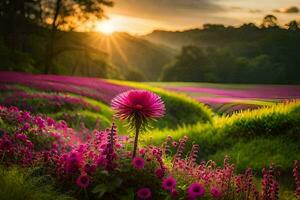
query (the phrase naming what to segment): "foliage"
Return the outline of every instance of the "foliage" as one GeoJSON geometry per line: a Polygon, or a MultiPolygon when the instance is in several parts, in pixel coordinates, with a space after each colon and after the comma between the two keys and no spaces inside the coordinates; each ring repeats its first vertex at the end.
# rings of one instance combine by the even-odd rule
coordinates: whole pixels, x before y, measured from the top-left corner
{"type": "MultiPolygon", "coordinates": [[[[40,186],[35,185],[35,175],[25,176],[11,167],[15,165],[24,166],[25,170],[36,169],[29,166],[34,166],[42,170],[38,170],[38,183],[44,182],[43,176],[49,176],[48,181],[52,179],[57,187],[64,191],[70,191],[69,194],[79,199],[135,199],[135,196],[139,199],[167,199],[173,198],[178,199],[190,198],[194,199],[200,197],[207,199],[221,198],[225,200],[234,199],[263,199],[267,196],[275,200],[279,198],[279,186],[277,171],[273,166],[262,170],[261,188],[259,190],[255,183],[254,175],[250,167],[243,174],[235,174],[235,169],[226,156],[221,167],[212,161],[197,163],[200,147],[195,143],[189,153],[185,153],[188,137],[181,138],[177,143],[171,136],[160,146],[149,144],[139,150],[138,156],[131,160],[130,149],[132,145],[130,139],[118,135],[115,124],[109,129],[102,131],[95,130],[85,143],[81,141],[78,145],[73,145],[66,148],[63,142],[59,148],[53,145],[51,149],[43,148],[36,150],[27,146],[32,139],[26,131],[10,132],[9,135],[5,135],[0,138],[1,172],[0,177],[5,185],[0,190],[4,190],[3,195],[15,195],[15,199],[19,197],[20,191],[27,195],[34,195],[27,198],[35,199],[35,194],[39,199],[50,194],[57,198],[69,198],[55,193],[48,184],[40,186]],[[147,188],[150,193],[147,198],[143,198],[138,191],[143,188],[147,188]],[[11,194],[6,191],[11,188],[11,184],[15,184],[15,193],[11,194]],[[24,154],[19,154],[19,159],[15,159],[15,153],[23,148],[24,154]],[[169,155],[171,148],[175,148],[175,155],[169,155]],[[28,160],[27,153],[32,155],[28,160]]],[[[17,131],[23,125],[15,121],[30,123],[32,131],[36,124],[41,129],[36,131],[38,137],[49,134],[56,126],[60,132],[59,122],[48,120],[45,126],[45,120],[37,116],[31,116],[30,114],[13,107],[9,108],[1,107],[1,119],[17,131]]],[[[56,142],[66,140],[73,132],[67,132],[65,128],[60,137],[55,137],[56,142]]],[[[294,166],[294,177],[298,185],[298,165],[294,166]]]]}
{"type": "MultiPolygon", "coordinates": [[[[295,159],[299,159],[299,153],[297,146],[299,140],[298,136],[300,128],[299,125],[299,102],[295,102],[288,104],[283,104],[275,105],[269,108],[263,108],[251,111],[245,111],[228,116],[217,117],[213,120],[213,124],[199,124],[191,126],[184,126],[176,130],[153,130],[151,134],[145,135],[143,139],[145,143],[162,144],[167,136],[170,135],[177,141],[185,135],[189,137],[191,141],[197,141],[201,148],[199,154],[201,159],[208,159],[213,158],[220,162],[222,156],[227,155],[231,156],[236,161],[237,169],[245,169],[245,167],[250,166],[257,170],[264,167],[272,162],[276,162],[283,170],[287,170],[291,168],[291,162],[295,159]],[[244,154],[244,158],[240,157],[244,154]],[[290,153],[292,150],[294,153],[290,153]]],[[[192,143],[186,144],[191,147],[192,143]]]]}
{"type": "Polygon", "coordinates": [[[33,169],[23,169],[19,167],[14,167],[6,168],[1,165],[0,172],[0,195],[1,199],[7,199],[21,200],[25,199],[32,200],[70,200],[75,199],[65,194],[58,193],[53,186],[53,179],[51,183],[51,179],[47,176],[38,176],[35,174],[33,169]]]}

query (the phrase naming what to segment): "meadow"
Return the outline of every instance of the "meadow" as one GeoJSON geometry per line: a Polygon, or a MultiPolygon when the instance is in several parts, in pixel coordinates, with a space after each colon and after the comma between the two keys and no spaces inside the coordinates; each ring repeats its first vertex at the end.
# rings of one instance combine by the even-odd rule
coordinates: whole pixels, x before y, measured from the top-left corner
{"type": "Polygon", "coordinates": [[[154,82],[149,84],[150,85],[185,94],[195,99],[200,102],[205,104],[209,106],[216,112],[220,114],[227,113],[225,114],[230,114],[237,111],[250,109],[254,109],[266,106],[270,106],[278,103],[300,98],[300,86],[286,85],[276,85],[242,84],[225,84],[203,83],[172,83],[154,82]]]}
{"type": "MultiPolygon", "coordinates": [[[[51,75],[36,75],[12,72],[0,72],[0,79],[0,181],[0,197],[7,199],[78,199],[233,199],[258,199],[267,200],[300,198],[300,185],[299,166],[296,160],[300,160],[299,136],[300,130],[300,86],[280,86],[177,83],[140,83],[92,78],[51,75]],[[137,156],[132,159],[134,131],[115,115],[115,107],[111,108],[111,101],[121,93],[133,90],[146,90],[157,95],[165,107],[165,115],[162,119],[150,120],[148,128],[140,135],[137,156]],[[13,187],[15,192],[11,193],[13,187]]],[[[139,102],[138,96],[132,100],[139,102]]]]}

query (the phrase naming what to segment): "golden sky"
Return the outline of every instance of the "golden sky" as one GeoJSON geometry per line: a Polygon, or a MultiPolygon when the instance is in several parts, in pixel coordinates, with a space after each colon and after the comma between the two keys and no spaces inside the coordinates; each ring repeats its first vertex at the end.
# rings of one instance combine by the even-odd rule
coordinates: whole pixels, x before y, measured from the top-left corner
{"type": "Polygon", "coordinates": [[[261,23],[263,17],[268,14],[272,14],[278,17],[279,22],[283,25],[294,19],[300,21],[300,0],[114,0],[115,6],[112,8],[105,9],[109,18],[107,22],[100,22],[112,25],[114,31],[128,32],[132,34],[147,34],[155,29],[172,30],[181,30],[199,27],[206,23],[221,23],[227,25],[240,25],[247,22],[261,23]]]}

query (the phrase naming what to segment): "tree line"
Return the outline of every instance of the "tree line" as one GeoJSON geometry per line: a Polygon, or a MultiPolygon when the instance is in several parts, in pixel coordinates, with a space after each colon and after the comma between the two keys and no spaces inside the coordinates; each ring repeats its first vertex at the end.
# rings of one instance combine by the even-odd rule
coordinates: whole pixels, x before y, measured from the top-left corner
{"type": "Polygon", "coordinates": [[[181,52],[169,64],[165,66],[161,76],[161,80],[166,81],[180,81],[234,83],[269,83],[292,84],[300,84],[300,55],[299,57],[300,31],[299,25],[296,21],[292,21],[284,28],[279,26],[276,17],[272,15],[268,15],[264,19],[260,27],[252,23],[243,25],[239,27],[226,27],[222,25],[206,24],[199,33],[199,38],[194,41],[196,45],[190,45],[182,47],[181,52]]]}

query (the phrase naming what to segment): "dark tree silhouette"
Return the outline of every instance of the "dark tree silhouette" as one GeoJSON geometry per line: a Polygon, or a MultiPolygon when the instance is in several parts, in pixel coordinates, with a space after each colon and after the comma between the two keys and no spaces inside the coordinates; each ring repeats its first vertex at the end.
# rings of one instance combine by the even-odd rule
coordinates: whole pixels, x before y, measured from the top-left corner
{"type": "Polygon", "coordinates": [[[287,23],[288,29],[288,30],[295,31],[296,31],[300,30],[299,23],[295,20],[291,21],[288,25],[287,23]]]}
{"type": "Polygon", "coordinates": [[[268,28],[277,27],[278,25],[278,20],[276,16],[272,15],[266,15],[263,20],[262,25],[263,28],[268,28]]]}

